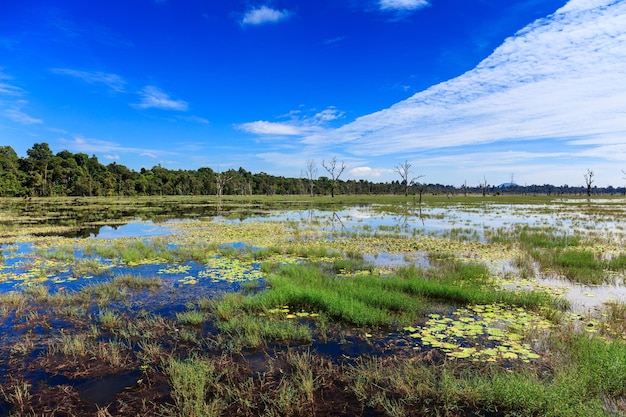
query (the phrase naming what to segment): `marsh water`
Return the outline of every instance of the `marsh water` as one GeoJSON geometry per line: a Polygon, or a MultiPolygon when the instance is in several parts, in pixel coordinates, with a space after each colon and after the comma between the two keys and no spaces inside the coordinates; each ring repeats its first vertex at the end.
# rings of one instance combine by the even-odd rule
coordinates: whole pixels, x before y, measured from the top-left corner
{"type": "MultiPolygon", "coordinates": [[[[514,241],[522,231],[545,231],[558,236],[583,236],[599,246],[594,250],[602,255],[604,244],[612,254],[626,244],[626,200],[614,199],[597,201],[564,199],[543,203],[504,204],[497,202],[449,202],[425,203],[331,205],[295,204],[189,202],[183,203],[146,201],[127,207],[100,207],[78,200],[56,205],[13,202],[0,220],[4,228],[1,249],[0,294],[29,291],[42,285],[48,294],[68,294],[127,275],[145,279],[157,277],[163,284],[162,290],[133,292],[125,303],[111,302],[107,307],[127,317],[147,312],[174,319],[201,298],[209,299],[244,290],[254,282],[253,291],[263,291],[264,274],[261,262],[230,259],[225,253],[262,250],[276,241],[334,243],[346,240],[346,252],[356,252],[382,276],[409,265],[425,269],[436,266],[431,259],[442,254],[485,264],[504,289],[541,289],[569,300],[573,314],[586,315],[598,314],[607,302],[624,302],[626,298],[625,271],[613,273],[610,282],[597,285],[577,284],[551,271],[543,271],[535,263],[532,276],[521,276],[514,258],[519,256],[514,241]],[[202,251],[216,251],[204,261],[166,257],[163,253],[191,252],[196,245],[202,251]],[[142,250],[153,245],[162,251],[151,258],[133,260],[127,248],[142,250]],[[405,242],[402,250],[385,249],[384,241],[393,238],[405,242]],[[288,230],[289,237],[270,234],[282,227],[288,230]],[[255,238],[248,239],[255,225],[263,225],[255,238]]],[[[346,330],[339,339],[314,340],[310,347],[316,352],[327,357],[353,360],[364,354],[383,355],[424,346],[400,332],[391,332],[371,338],[346,330]]],[[[110,403],[125,389],[136,385],[141,373],[136,371],[82,378],[69,378],[31,368],[26,374],[33,381],[43,381],[51,387],[71,385],[83,401],[99,407],[110,403]]],[[[55,330],[72,329],[72,319],[48,319],[49,311],[35,309],[24,318],[18,318],[4,306],[0,316],[0,333],[9,351],[31,332],[44,336],[55,330]],[[31,326],[41,317],[45,318],[43,326],[31,326]]],[[[9,415],[10,404],[0,397],[0,416],[9,415]]],[[[457,305],[440,310],[450,317],[457,313],[457,305]]],[[[44,353],[41,346],[29,353],[29,361],[44,353]]],[[[204,323],[204,330],[209,333],[216,332],[210,323],[204,323]]],[[[7,364],[0,361],[0,374],[4,374],[7,364]]],[[[103,312],[95,310],[85,313],[94,317],[103,312]]],[[[277,262],[301,262],[295,257],[277,262]]],[[[251,353],[247,363],[254,363],[255,353],[251,353]]]]}
{"type": "MultiPolygon", "coordinates": [[[[51,216],[41,216],[42,224],[56,225],[69,218],[76,220],[71,230],[35,232],[35,235],[57,236],[84,241],[88,240],[145,239],[160,238],[164,239],[185,232],[180,223],[193,223],[200,219],[233,224],[263,222],[287,222],[304,229],[311,228],[324,233],[319,239],[331,239],[339,233],[371,236],[402,235],[408,238],[426,235],[448,237],[469,241],[486,242],[495,234],[505,231],[515,231],[522,227],[545,229],[564,235],[576,233],[602,235],[615,241],[624,241],[626,233],[626,209],[626,200],[620,199],[594,201],[562,199],[552,202],[549,207],[544,204],[501,204],[497,202],[438,204],[434,205],[409,203],[399,206],[379,204],[361,204],[350,207],[328,208],[314,206],[289,208],[254,205],[241,205],[219,206],[203,204],[157,206],[152,202],[136,206],[131,210],[107,211],[91,210],[79,214],[71,208],[56,209],[51,216]]],[[[626,300],[626,288],[623,275],[615,277],[614,283],[602,285],[579,285],[553,275],[537,273],[535,280],[538,286],[547,286],[559,291],[570,301],[575,312],[583,313],[602,306],[607,300],[626,300]]],[[[26,227],[23,241],[18,234],[11,243],[2,245],[3,262],[0,292],[12,291],[29,284],[34,264],[46,257],[30,238],[26,227]]],[[[165,268],[166,264],[139,265],[130,268],[96,256],[96,260],[110,267],[104,273],[84,279],[73,279],[71,269],[62,270],[45,282],[53,292],[60,284],[65,290],[108,279],[112,276],[130,271],[143,276],[150,276],[165,268]]],[[[427,253],[418,251],[409,255],[381,252],[365,255],[367,260],[376,266],[391,268],[412,263],[421,267],[429,266],[427,253]]],[[[514,268],[508,259],[491,259],[495,273],[505,274],[514,268]]],[[[201,266],[190,263],[191,270],[166,275],[174,282],[202,270],[201,266]]],[[[218,280],[203,283],[222,292],[226,286],[218,280]]],[[[77,248],[72,254],[73,259],[93,259],[77,248]]],[[[508,287],[533,288],[533,281],[520,283],[508,283],[508,287]]],[[[27,204],[20,209],[27,214],[36,210],[27,204]]],[[[242,242],[227,242],[236,245],[242,242]]]]}

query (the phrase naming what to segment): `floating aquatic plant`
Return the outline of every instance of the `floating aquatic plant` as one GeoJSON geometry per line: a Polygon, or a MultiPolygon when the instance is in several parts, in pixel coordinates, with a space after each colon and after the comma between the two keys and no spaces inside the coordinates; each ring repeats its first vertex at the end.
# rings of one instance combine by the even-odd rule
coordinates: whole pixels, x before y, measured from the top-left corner
{"type": "Polygon", "coordinates": [[[466,308],[453,311],[449,316],[443,316],[439,314],[431,314],[426,322],[418,327],[409,326],[404,328],[411,338],[415,338],[419,345],[415,348],[421,350],[421,346],[440,349],[450,358],[492,362],[499,359],[527,361],[541,357],[532,350],[530,343],[524,342],[524,334],[532,329],[549,330],[553,325],[541,317],[522,308],[513,308],[503,305],[493,305],[471,305],[466,308]]]}

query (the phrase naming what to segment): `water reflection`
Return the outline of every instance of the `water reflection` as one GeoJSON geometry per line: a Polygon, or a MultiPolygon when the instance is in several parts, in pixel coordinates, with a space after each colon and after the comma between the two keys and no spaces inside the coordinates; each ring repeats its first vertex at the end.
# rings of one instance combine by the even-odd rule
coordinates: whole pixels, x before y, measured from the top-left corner
{"type": "Polygon", "coordinates": [[[152,237],[169,235],[173,233],[172,229],[164,225],[157,225],[150,221],[147,222],[137,221],[126,224],[117,226],[103,226],[89,235],[90,238],[104,239],[133,238],[152,237]]]}

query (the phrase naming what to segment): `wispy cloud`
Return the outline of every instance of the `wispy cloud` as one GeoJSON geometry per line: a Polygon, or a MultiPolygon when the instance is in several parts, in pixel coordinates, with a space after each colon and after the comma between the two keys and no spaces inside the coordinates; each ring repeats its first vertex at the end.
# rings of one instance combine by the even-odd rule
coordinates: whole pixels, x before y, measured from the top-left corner
{"type": "Polygon", "coordinates": [[[170,98],[170,96],[155,86],[146,86],[140,91],[141,101],[140,103],[131,104],[136,108],[145,109],[153,108],[165,110],[183,111],[187,111],[188,107],[188,103],[184,101],[170,98]]]}
{"type": "Polygon", "coordinates": [[[5,117],[17,123],[27,125],[42,124],[43,120],[29,115],[22,110],[23,107],[27,106],[28,102],[26,100],[19,98],[25,94],[23,90],[8,84],[2,84],[2,75],[0,72],[0,95],[4,94],[8,96],[12,99],[7,104],[0,101],[0,105],[4,104],[7,107],[0,113],[5,117]]]}
{"type": "Polygon", "coordinates": [[[295,136],[302,135],[303,131],[300,127],[284,123],[279,123],[264,121],[257,121],[240,124],[235,127],[246,132],[261,135],[295,136]]]}
{"type": "Polygon", "coordinates": [[[429,6],[429,0],[379,0],[379,6],[381,10],[407,11],[410,11],[420,9],[429,6]]]}
{"type": "Polygon", "coordinates": [[[3,115],[7,118],[15,122],[26,125],[38,124],[42,124],[43,120],[33,117],[25,113],[18,108],[11,108],[3,110],[3,115]]]}
{"type": "Polygon", "coordinates": [[[172,152],[154,149],[149,149],[122,145],[118,143],[94,138],[88,138],[81,136],[76,136],[70,139],[66,138],[60,138],[59,142],[63,144],[68,150],[90,154],[106,155],[104,157],[108,159],[119,159],[119,154],[130,154],[142,156],[149,156],[155,158],[162,157],[168,155],[176,155],[172,152]]]}
{"type": "Polygon", "coordinates": [[[103,84],[107,86],[111,92],[120,93],[124,92],[126,83],[119,75],[102,72],[93,72],[81,71],[64,68],[54,68],[51,72],[58,74],[66,75],[80,79],[85,82],[91,84],[103,84]]]}
{"type": "Polygon", "coordinates": [[[259,25],[272,23],[276,23],[282,20],[289,18],[291,14],[288,10],[279,10],[271,8],[267,6],[262,6],[260,7],[251,9],[246,12],[241,20],[241,25],[259,25]]]}
{"type": "Polygon", "coordinates": [[[348,39],[346,36],[340,36],[332,38],[326,39],[322,42],[326,45],[333,46],[338,44],[348,39]]]}
{"type": "Polygon", "coordinates": [[[2,68],[0,68],[0,95],[12,96],[13,97],[21,96],[25,93],[23,89],[12,84],[9,82],[14,78],[2,72],[2,68]]]}
{"type": "Polygon", "coordinates": [[[626,2],[614,2],[610,0],[573,0],[553,15],[535,22],[507,40],[476,68],[459,77],[432,87],[387,109],[360,118],[337,129],[317,132],[304,139],[304,143],[319,146],[335,146],[342,142],[354,155],[380,155],[423,151],[429,149],[448,148],[489,143],[505,143],[510,140],[533,141],[548,138],[565,144],[575,140],[597,145],[614,144],[626,138],[626,74],[624,70],[626,59],[626,2]]]}
{"type": "Polygon", "coordinates": [[[235,128],[254,134],[260,135],[293,136],[302,136],[322,131],[328,123],[340,119],[344,117],[344,112],[339,110],[334,107],[330,107],[321,111],[317,111],[311,115],[303,115],[300,110],[291,112],[282,117],[290,119],[286,122],[255,121],[236,125],[235,128]]]}

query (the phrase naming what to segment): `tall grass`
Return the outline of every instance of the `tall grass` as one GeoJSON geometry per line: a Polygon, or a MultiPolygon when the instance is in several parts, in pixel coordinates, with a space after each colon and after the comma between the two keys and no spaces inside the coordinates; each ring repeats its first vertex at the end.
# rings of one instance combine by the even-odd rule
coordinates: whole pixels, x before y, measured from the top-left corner
{"type": "Polygon", "coordinates": [[[447,267],[429,277],[420,269],[411,266],[398,270],[396,275],[384,278],[368,275],[349,278],[340,278],[322,271],[315,266],[293,265],[284,267],[277,273],[267,278],[269,289],[244,301],[248,307],[259,310],[288,304],[293,310],[313,311],[323,313],[327,316],[340,322],[361,326],[386,326],[413,320],[425,311],[429,304],[428,300],[478,304],[503,303],[538,309],[543,306],[563,307],[554,297],[540,291],[515,291],[497,290],[487,285],[489,276],[487,268],[480,264],[453,262],[448,262],[447,267]]]}
{"type": "Polygon", "coordinates": [[[220,377],[220,374],[211,360],[196,357],[185,360],[170,358],[166,365],[165,371],[171,385],[171,394],[174,404],[166,409],[166,414],[179,417],[200,417],[221,416],[224,409],[224,404],[219,395],[214,390],[220,377]]]}
{"type": "Polygon", "coordinates": [[[401,317],[407,315],[413,318],[424,311],[423,305],[415,298],[400,292],[386,289],[378,276],[360,276],[344,279],[325,273],[315,266],[291,265],[283,268],[276,274],[267,278],[270,289],[250,298],[250,304],[259,309],[269,309],[282,305],[288,305],[297,310],[323,312],[328,316],[344,323],[366,326],[371,325],[389,325],[401,317]]]}

